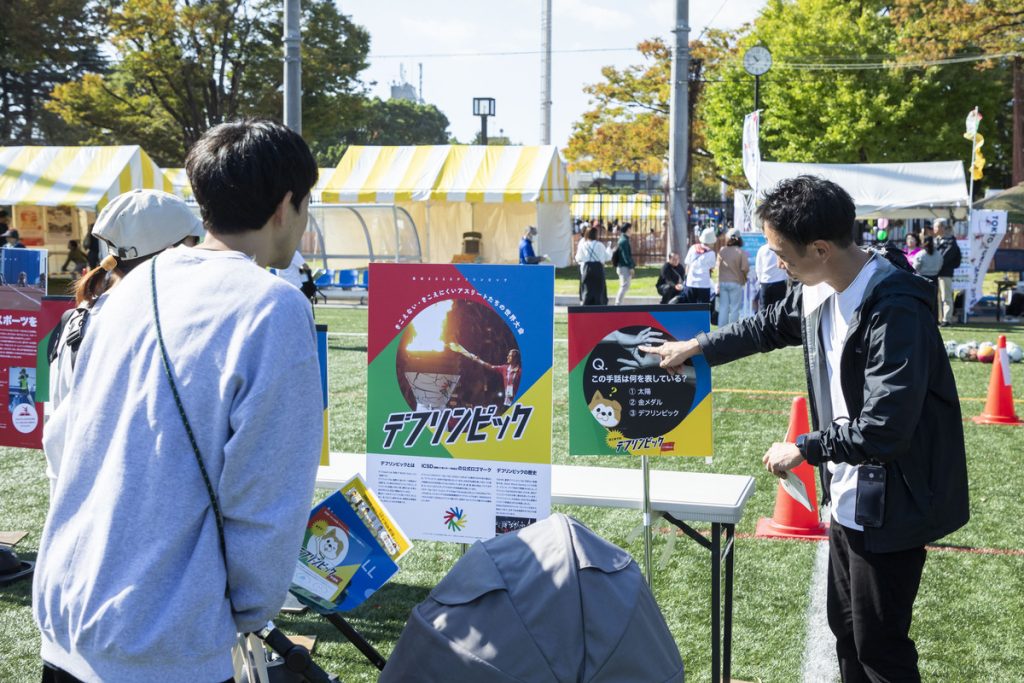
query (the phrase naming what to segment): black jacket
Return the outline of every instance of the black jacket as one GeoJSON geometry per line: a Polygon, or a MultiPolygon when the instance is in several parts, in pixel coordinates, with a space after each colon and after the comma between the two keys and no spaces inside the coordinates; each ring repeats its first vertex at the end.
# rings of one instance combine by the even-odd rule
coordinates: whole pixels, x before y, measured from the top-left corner
{"type": "Polygon", "coordinates": [[[667,262],[662,265],[658,279],[656,283],[656,289],[661,296],[661,303],[665,304],[673,298],[682,294],[682,292],[674,287],[678,284],[685,284],[685,268],[680,264],[675,266],[667,262]]]}
{"type": "Polygon", "coordinates": [[[936,277],[953,277],[955,269],[961,265],[962,259],[962,253],[954,237],[944,237],[938,240],[937,248],[943,257],[943,263],[936,277]]]}
{"type": "Polygon", "coordinates": [[[963,526],[968,520],[968,482],[960,405],[950,364],[934,320],[934,291],[930,283],[877,257],[878,268],[867,286],[864,302],[852,320],[840,362],[841,383],[851,422],[833,424],[825,357],[820,342],[821,307],[813,307],[812,299],[821,298],[821,289],[796,284],[786,298],[754,317],[741,320],[717,332],[696,337],[710,366],[786,346],[803,345],[813,431],[807,436],[807,461],[820,467],[824,504],[828,499],[830,477],[824,462],[883,463],[887,474],[884,526],[865,529],[865,547],[872,552],[893,552],[928,544],[963,526]]]}

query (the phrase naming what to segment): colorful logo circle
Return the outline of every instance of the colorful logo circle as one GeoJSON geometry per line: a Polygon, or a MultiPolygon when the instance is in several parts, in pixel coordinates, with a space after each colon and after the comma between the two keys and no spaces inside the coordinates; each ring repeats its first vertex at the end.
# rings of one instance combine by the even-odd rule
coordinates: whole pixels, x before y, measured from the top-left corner
{"type": "Polygon", "coordinates": [[[444,522],[450,531],[456,531],[461,532],[469,521],[463,509],[453,506],[446,510],[444,514],[444,522]]]}

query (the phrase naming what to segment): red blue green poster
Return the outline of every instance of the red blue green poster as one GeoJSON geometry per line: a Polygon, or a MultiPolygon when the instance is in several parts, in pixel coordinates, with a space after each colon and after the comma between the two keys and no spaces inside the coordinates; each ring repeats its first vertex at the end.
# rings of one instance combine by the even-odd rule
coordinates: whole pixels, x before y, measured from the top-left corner
{"type": "Polygon", "coordinates": [[[660,355],[641,352],[639,346],[655,346],[667,341],[687,340],[710,328],[710,315],[707,305],[660,305],[656,306],[570,307],[568,319],[569,345],[569,365],[570,455],[712,456],[711,404],[711,373],[706,361],[699,355],[688,361],[679,373],[670,374],[660,367],[660,355]]]}
{"type": "Polygon", "coordinates": [[[411,538],[467,543],[517,529],[549,515],[552,394],[553,268],[542,265],[520,266],[457,264],[370,264],[370,278],[373,284],[369,313],[367,427],[367,473],[369,483],[411,538]]]}

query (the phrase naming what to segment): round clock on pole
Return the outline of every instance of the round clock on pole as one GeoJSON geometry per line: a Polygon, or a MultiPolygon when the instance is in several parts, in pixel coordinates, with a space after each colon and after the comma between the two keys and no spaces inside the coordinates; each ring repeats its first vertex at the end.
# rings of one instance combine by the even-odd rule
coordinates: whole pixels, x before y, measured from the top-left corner
{"type": "Polygon", "coordinates": [[[766,73],[772,66],[772,56],[768,49],[762,45],[755,45],[747,50],[743,57],[743,64],[746,71],[755,77],[755,110],[760,109],[759,96],[759,80],[760,76],[766,73]]]}

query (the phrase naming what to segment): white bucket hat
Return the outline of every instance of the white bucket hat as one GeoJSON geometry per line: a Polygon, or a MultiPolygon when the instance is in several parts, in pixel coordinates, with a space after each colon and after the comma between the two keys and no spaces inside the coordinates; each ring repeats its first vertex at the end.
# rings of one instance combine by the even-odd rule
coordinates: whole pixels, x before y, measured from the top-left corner
{"type": "Polygon", "coordinates": [[[181,198],[162,191],[145,189],[135,189],[116,197],[100,213],[91,233],[102,240],[101,245],[106,247],[106,251],[113,254],[119,259],[137,259],[157,253],[178,243],[190,236],[203,236],[203,229],[201,221],[181,198]]]}
{"type": "Polygon", "coordinates": [[[717,237],[714,228],[708,227],[703,230],[700,234],[700,242],[706,246],[713,246],[717,241],[717,237]]]}

